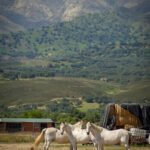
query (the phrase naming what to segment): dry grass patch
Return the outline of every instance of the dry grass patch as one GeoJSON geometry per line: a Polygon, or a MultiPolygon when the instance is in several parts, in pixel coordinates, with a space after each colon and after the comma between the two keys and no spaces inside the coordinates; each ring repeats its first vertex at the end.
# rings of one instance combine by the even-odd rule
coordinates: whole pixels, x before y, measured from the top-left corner
{"type": "MultiPolygon", "coordinates": [[[[19,143],[7,144],[1,143],[0,146],[0,150],[29,150],[32,145],[32,143],[19,143]]],[[[69,145],[56,144],[54,143],[50,146],[49,150],[67,150],[69,149],[69,145]]],[[[105,148],[104,146],[105,150],[124,150],[124,147],[122,146],[118,146],[114,145],[112,146],[105,146],[105,148]]],[[[131,150],[149,150],[150,148],[150,146],[131,146],[131,150]]],[[[91,145],[86,146],[78,145],[78,150],[94,150],[94,147],[91,145]]],[[[42,150],[42,148],[43,144],[40,144],[38,150],[42,150]]]]}

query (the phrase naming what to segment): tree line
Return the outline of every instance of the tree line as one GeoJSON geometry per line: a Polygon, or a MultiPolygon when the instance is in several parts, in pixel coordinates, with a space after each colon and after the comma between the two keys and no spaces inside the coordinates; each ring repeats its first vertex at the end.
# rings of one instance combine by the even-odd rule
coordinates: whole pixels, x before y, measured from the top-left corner
{"type": "Polygon", "coordinates": [[[77,106],[78,104],[75,105],[70,101],[66,99],[62,99],[64,100],[53,102],[53,101],[48,104],[44,110],[36,109],[38,108],[34,106],[31,104],[28,105],[33,107],[24,107],[20,106],[13,108],[9,108],[3,105],[0,105],[0,118],[6,118],[4,117],[11,118],[51,118],[53,121],[58,122],[64,122],[64,121],[73,123],[80,120],[85,120],[95,122],[102,122],[104,110],[105,105],[100,105],[102,106],[97,109],[90,109],[85,112],[80,111],[77,106]]]}

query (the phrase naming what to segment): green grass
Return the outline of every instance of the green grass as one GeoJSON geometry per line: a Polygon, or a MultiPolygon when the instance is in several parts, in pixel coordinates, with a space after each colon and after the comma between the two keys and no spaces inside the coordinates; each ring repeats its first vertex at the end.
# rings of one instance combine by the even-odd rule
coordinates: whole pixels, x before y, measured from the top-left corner
{"type": "Polygon", "coordinates": [[[70,97],[81,97],[90,95],[95,96],[100,96],[106,94],[106,91],[113,87],[114,88],[118,88],[115,86],[110,85],[112,84],[107,84],[99,81],[74,78],[35,78],[37,79],[13,80],[15,81],[4,80],[0,80],[0,94],[1,104],[7,104],[11,105],[23,103],[37,103],[39,102],[46,103],[51,100],[55,98],[70,97]]]}
{"type": "Polygon", "coordinates": [[[81,107],[79,109],[80,111],[85,112],[90,109],[95,109],[99,108],[99,104],[95,103],[91,103],[83,102],[81,107]]]}
{"type": "Polygon", "coordinates": [[[42,66],[47,66],[49,63],[49,61],[45,59],[46,60],[38,59],[33,59],[23,58],[20,60],[21,66],[28,67],[42,66]]]}
{"type": "MultiPolygon", "coordinates": [[[[16,80],[12,81],[8,80],[0,79],[0,100],[1,100],[0,104],[11,105],[26,103],[43,103],[45,104],[54,99],[60,98],[60,99],[65,97],[74,99],[74,98],[78,98],[88,96],[98,96],[96,97],[106,96],[111,97],[116,100],[122,102],[144,102],[143,99],[150,101],[150,81],[145,81],[133,83],[129,85],[120,87],[120,86],[115,84],[111,84],[95,80],[91,80],[80,78],[68,78],[58,77],[56,78],[46,78],[24,79],[16,80]]],[[[83,105],[80,109],[84,111],[90,108],[97,108],[98,106],[97,104],[93,103],[94,104],[83,103],[83,105]]]]}
{"type": "Polygon", "coordinates": [[[147,103],[149,102],[150,104],[150,81],[148,80],[144,80],[146,81],[141,81],[134,83],[128,85],[121,88],[119,94],[118,92],[115,96],[116,99],[123,101],[129,101],[147,103]]]}

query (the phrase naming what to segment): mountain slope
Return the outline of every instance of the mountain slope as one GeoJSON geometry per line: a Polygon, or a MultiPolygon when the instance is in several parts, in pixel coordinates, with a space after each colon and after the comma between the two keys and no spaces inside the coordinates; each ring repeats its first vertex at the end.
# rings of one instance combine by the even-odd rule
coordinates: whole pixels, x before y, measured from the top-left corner
{"type": "Polygon", "coordinates": [[[82,77],[94,79],[100,79],[104,77],[109,81],[112,81],[126,83],[132,81],[145,79],[149,79],[149,60],[150,55],[149,50],[149,39],[150,35],[149,29],[138,24],[133,24],[124,20],[112,11],[111,13],[96,14],[79,17],[70,22],[52,24],[54,25],[37,30],[29,30],[25,32],[13,33],[0,35],[0,53],[1,63],[0,69],[2,76],[10,78],[25,78],[39,76],[61,76],[82,77]]]}
{"type": "Polygon", "coordinates": [[[0,19],[2,23],[3,21],[2,25],[0,22],[0,33],[5,33],[6,31],[11,32],[17,32],[19,30],[24,30],[24,28],[23,27],[19,25],[14,23],[15,22],[12,22],[8,19],[3,16],[0,15],[0,19]]]}
{"type": "MultiPolygon", "coordinates": [[[[83,1],[75,0],[64,0],[66,1],[58,0],[32,0],[25,0],[27,1],[21,0],[13,0],[11,1],[7,0],[4,2],[0,2],[0,8],[1,6],[0,14],[9,19],[13,22],[22,26],[26,28],[32,28],[34,27],[47,25],[51,23],[51,22],[62,21],[67,21],[71,20],[75,17],[85,13],[89,13],[100,12],[104,10],[105,8],[97,3],[96,0],[92,1],[93,2],[89,1],[81,0],[83,1]]],[[[1,24],[3,24],[3,20],[1,20],[1,24]]]]}
{"type": "MultiPolygon", "coordinates": [[[[149,16],[148,12],[150,11],[149,6],[149,1],[147,0],[134,0],[130,1],[124,0],[116,0],[118,1],[110,0],[106,0],[108,1],[102,0],[56,0],[24,0],[6,0],[4,1],[0,1],[0,15],[14,23],[25,28],[30,28],[39,27],[51,24],[53,22],[69,21],[75,18],[76,17],[89,13],[99,13],[111,11],[113,10],[118,12],[119,14],[121,11],[123,16],[127,14],[128,12],[128,18],[131,14],[133,20],[133,18],[137,18],[140,14],[141,18],[150,17],[149,16]]],[[[1,26],[5,24],[4,20],[0,20],[1,26]]],[[[12,27],[12,28],[20,30],[22,28],[17,28],[17,25],[16,27],[12,27]]],[[[8,21],[8,25],[7,29],[10,26],[8,21]]],[[[140,20],[137,21],[141,21],[141,19],[140,20]]]]}

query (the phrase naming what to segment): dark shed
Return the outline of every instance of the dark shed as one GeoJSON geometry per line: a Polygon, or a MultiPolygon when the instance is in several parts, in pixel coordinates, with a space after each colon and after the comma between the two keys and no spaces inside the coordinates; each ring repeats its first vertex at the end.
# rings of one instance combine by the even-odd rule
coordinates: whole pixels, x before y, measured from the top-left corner
{"type": "Polygon", "coordinates": [[[54,122],[50,119],[44,118],[0,118],[0,131],[5,132],[16,132],[20,131],[25,132],[39,132],[44,128],[50,127],[54,126],[54,122]]]}

